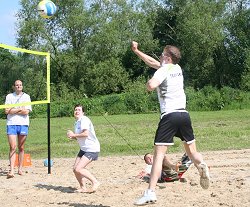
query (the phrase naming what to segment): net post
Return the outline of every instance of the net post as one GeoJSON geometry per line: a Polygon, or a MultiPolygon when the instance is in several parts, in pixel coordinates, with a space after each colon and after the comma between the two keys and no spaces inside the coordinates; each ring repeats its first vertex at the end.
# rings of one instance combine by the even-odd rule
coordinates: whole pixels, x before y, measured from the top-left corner
{"type": "Polygon", "coordinates": [[[50,103],[48,103],[47,106],[47,131],[48,135],[47,133],[48,143],[48,174],[51,174],[51,157],[50,142],[50,103]]]}

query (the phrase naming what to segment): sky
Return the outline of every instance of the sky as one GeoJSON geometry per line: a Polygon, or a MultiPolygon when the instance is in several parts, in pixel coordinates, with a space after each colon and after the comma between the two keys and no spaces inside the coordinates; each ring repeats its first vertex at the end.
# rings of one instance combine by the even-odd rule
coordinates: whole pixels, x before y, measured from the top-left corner
{"type": "Polygon", "coordinates": [[[0,43],[12,46],[16,46],[16,34],[15,25],[16,19],[15,15],[20,7],[19,2],[19,0],[0,0],[0,43]]]}

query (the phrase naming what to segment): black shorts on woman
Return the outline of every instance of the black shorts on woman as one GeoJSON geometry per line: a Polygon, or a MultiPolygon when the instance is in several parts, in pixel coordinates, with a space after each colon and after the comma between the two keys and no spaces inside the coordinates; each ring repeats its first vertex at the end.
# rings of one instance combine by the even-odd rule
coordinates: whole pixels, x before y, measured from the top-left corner
{"type": "Polygon", "coordinates": [[[80,150],[77,155],[77,156],[81,158],[83,156],[87,157],[89,160],[97,160],[98,158],[99,152],[86,152],[82,150],[80,150]]]}

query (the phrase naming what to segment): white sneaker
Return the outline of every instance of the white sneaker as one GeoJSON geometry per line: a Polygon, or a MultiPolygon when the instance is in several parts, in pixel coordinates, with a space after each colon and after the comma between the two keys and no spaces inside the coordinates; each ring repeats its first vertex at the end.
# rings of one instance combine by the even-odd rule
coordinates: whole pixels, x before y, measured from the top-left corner
{"type": "Polygon", "coordinates": [[[157,200],[155,192],[150,189],[147,189],[144,193],[142,197],[135,202],[134,205],[141,206],[149,204],[154,204],[157,200]]]}
{"type": "Polygon", "coordinates": [[[200,184],[203,189],[208,189],[209,187],[210,181],[209,170],[207,164],[204,162],[200,163],[198,166],[198,170],[200,174],[200,184]]]}

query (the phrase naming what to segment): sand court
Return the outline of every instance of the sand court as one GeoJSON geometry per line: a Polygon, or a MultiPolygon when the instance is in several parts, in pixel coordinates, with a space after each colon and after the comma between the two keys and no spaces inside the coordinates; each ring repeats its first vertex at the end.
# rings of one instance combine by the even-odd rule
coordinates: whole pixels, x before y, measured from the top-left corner
{"type": "MultiPolygon", "coordinates": [[[[141,170],[145,168],[144,162],[137,156],[105,157],[100,156],[99,160],[91,163],[89,168],[94,175],[98,178],[101,183],[96,192],[90,194],[86,193],[76,193],[75,190],[79,187],[72,171],[72,166],[74,162],[74,158],[61,158],[53,159],[53,166],[51,169],[51,174],[48,174],[48,168],[44,167],[43,160],[32,160],[32,166],[24,167],[22,176],[18,175],[16,170],[15,177],[10,179],[6,179],[8,169],[8,160],[0,160],[0,199],[2,207],[27,206],[37,207],[50,206],[67,207],[65,206],[82,207],[122,207],[133,206],[133,202],[142,195],[143,191],[147,188],[148,184],[136,177],[141,170]]],[[[250,149],[244,150],[221,151],[209,152],[202,152],[204,158],[210,167],[210,171],[212,182],[208,190],[203,190],[199,184],[199,177],[196,168],[192,165],[184,175],[188,182],[183,183],[178,181],[171,183],[159,183],[157,189],[157,204],[152,206],[163,207],[184,207],[193,206],[200,207],[215,206],[246,207],[250,206],[250,149]]],[[[179,159],[182,153],[170,154],[170,157],[174,160],[179,159]]]]}

